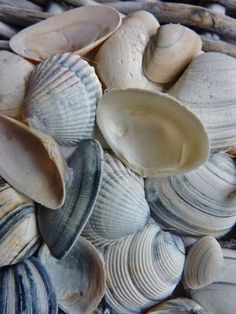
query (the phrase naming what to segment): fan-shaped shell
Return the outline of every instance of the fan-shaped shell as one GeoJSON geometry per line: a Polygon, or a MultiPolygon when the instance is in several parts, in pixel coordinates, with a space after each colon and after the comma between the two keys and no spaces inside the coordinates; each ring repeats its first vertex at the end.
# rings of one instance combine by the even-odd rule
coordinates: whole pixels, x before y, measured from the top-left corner
{"type": "Polygon", "coordinates": [[[39,208],[38,213],[38,221],[40,232],[52,255],[57,258],[62,258],[70,251],[93,211],[94,205],[99,191],[102,172],[103,154],[102,148],[98,142],[90,139],[91,140],[85,140],[80,142],[77,149],[69,159],[68,161],[68,165],[73,172],[72,181],[68,182],[65,201],[62,207],[56,211],[44,207],[39,208]]]}
{"type": "Polygon", "coordinates": [[[98,45],[111,35],[120,25],[121,21],[121,16],[116,10],[105,6],[91,5],[70,10],[59,15],[50,18],[44,21],[40,22],[21,31],[12,37],[10,41],[10,46],[12,50],[26,58],[32,59],[36,61],[40,61],[49,57],[55,54],[66,52],[73,52],[77,54],[83,55],[98,45]]]}
{"type": "Polygon", "coordinates": [[[154,34],[159,26],[158,22],[152,14],[144,11],[138,11],[124,18],[120,28],[102,45],[97,54],[95,60],[97,67],[97,71],[100,78],[108,89],[142,88],[157,91],[161,90],[161,87],[147,79],[144,74],[142,68],[142,60],[144,51],[150,37],[154,34]]]}
{"type": "Polygon", "coordinates": [[[67,313],[72,314],[89,314],[93,312],[101,300],[105,293],[105,273],[103,261],[98,252],[93,245],[81,237],[66,256],[61,260],[57,260],[51,256],[45,244],[40,250],[39,256],[42,263],[48,271],[56,292],[58,299],[58,303],[61,309],[67,313]]]}
{"type": "Polygon", "coordinates": [[[198,115],[207,130],[210,141],[210,146],[213,151],[226,150],[236,145],[236,108],[235,104],[236,98],[236,91],[235,87],[236,83],[236,59],[224,54],[209,52],[200,55],[192,61],[181,77],[178,80],[171,88],[168,93],[175,97],[185,104],[189,108],[198,115]]]}
{"type": "Polygon", "coordinates": [[[236,215],[236,198],[231,196],[236,187],[236,167],[233,160],[226,153],[219,153],[211,156],[206,164],[182,176],[176,176],[165,178],[155,178],[146,180],[146,196],[153,216],[157,222],[179,233],[195,236],[207,235],[218,236],[222,235],[228,232],[235,223],[236,215]]]}
{"type": "Polygon", "coordinates": [[[188,65],[199,53],[202,47],[202,42],[200,36],[192,30],[179,24],[167,24],[159,27],[157,30],[156,34],[151,37],[145,51],[143,59],[143,69],[146,76],[152,81],[158,83],[170,83],[181,74],[188,65]]]}
{"type": "Polygon", "coordinates": [[[144,184],[143,178],[138,176],[124,166],[118,159],[107,153],[104,154],[104,165],[102,177],[101,188],[96,201],[94,210],[83,232],[83,235],[92,242],[97,245],[102,244],[107,244],[140,230],[146,223],[149,217],[150,213],[148,205],[145,199],[144,184]]]}
{"type": "Polygon", "coordinates": [[[16,189],[30,198],[39,203],[51,208],[55,208],[59,207],[63,204],[65,196],[65,183],[64,181],[66,173],[65,163],[60,153],[56,142],[51,138],[35,130],[31,129],[22,123],[4,115],[0,115],[0,144],[1,148],[0,161],[0,175],[11,185],[16,189]]]}
{"type": "Polygon", "coordinates": [[[96,105],[99,97],[101,97],[102,93],[101,85],[95,73],[94,68],[89,65],[87,61],[78,56],[65,53],[64,54],[56,55],[40,63],[33,72],[30,78],[26,99],[26,120],[29,125],[51,136],[60,143],[68,145],[77,143],[79,140],[91,137],[94,129],[96,105]]]}
{"type": "Polygon", "coordinates": [[[206,161],[208,157],[208,140],[207,135],[201,123],[195,115],[184,107],[181,103],[165,94],[138,89],[130,89],[126,90],[118,90],[107,93],[101,98],[97,110],[97,123],[104,137],[118,158],[123,162],[131,169],[144,177],[170,175],[182,173],[197,167],[206,161]]]}
{"type": "Polygon", "coordinates": [[[41,263],[34,257],[29,258],[24,261],[13,266],[1,268],[0,271],[0,285],[1,297],[0,301],[1,307],[1,313],[9,313],[25,314],[38,313],[57,314],[57,302],[55,292],[47,272],[41,263]]]}
{"type": "Polygon", "coordinates": [[[17,55],[8,51],[0,51],[0,82],[1,80],[0,89],[0,113],[15,117],[20,115],[23,107],[25,94],[26,90],[26,83],[32,70],[35,68],[31,63],[17,55]]]}

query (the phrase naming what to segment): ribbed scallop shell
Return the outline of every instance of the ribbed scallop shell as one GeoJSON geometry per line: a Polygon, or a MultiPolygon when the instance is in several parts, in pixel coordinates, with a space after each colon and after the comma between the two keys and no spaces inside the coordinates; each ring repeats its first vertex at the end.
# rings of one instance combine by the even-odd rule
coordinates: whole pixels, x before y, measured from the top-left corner
{"type": "Polygon", "coordinates": [[[184,264],[185,254],[183,242],[178,237],[162,231],[155,225],[150,225],[140,232],[130,236],[115,244],[107,247],[105,251],[105,258],[107,269],[107,289],[105,297],[109,305],[119,313],[138,313],[147,308],[162,300],[170,295],[180,280],[184,264]]]}
{"type": "Polygon", "coordinates": [[[234,197],[236,186],[236,167],[234,162],[226,153],[219,153],[211,156],[206,164],[182,176],[176,176],[164,178],[155,178],[146,180],[146,195],[152,214],[156,221],[164,226],[180,233],[195,236],[207,235],[218,236],[222,235],[228,232],[234,224],[236,219],[236,197],[234,197]]]}
{"type": "Polygon", "coordinates": [[[0,302],[1,313],[11,314],[15,313],[20,314],[30,314],[34,313],[47,314],[57,314],[57,302],[55,292],[47,272],[41,263],[34,256],[20,263],[9,267],[0,269],[0,291],[1,295],[0,302]]]}
{"type": "Polygon", "coordinates": [[[83,232],[84,236],[96,245],[110,243],[127,235],[134,233],[143,227],[146,223],[149,217],[150,212],[146,199],[145,201],[144,184],[143,179],[124,166],[119,160],[108,153],[104,153],[104,166],[100,191],[96,201],[94,210],[83,232]]]}
{"type": "Polygon", "coordinates": [[[40,63],[32,73],[29,82],[26,98],[26,119],[29,125],[51,136],[60,143],[68,145],[77,143],[79,140],[91,137],[94,130],[96,105],[98,100],[102,94],[101,85],[95,73],[94,68],[79,56],[73,55],[69,53],[65,53],[51,57],[40,63]]]}

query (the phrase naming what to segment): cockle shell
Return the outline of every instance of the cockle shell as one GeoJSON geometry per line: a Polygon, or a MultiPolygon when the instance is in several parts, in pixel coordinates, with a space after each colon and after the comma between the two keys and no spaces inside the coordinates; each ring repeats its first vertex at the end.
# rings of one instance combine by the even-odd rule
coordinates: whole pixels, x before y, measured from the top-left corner
{"type": "Polygon", "coordinates": [[[199,53],[202,47],[202,42],[199,35],[189,28],[179,24],[167,24],[159,27],[155,35],[152,36],[145,50],[143,58],[143,69],[146,76],[152,81],[158,83],[170,83],[181,74],[188,65],[199,53]]]}
{"type": "Polygon", "coordinates": [[[236,87],[236,59],[224,54],[210,52],[200,55],[194,59],[179,79],[171,88],[168,93],[177,98],[198,115],[207,130],[210,141],[211,150],[214,152],[221,150],[226,150],[236,145],[236,87]]]}
{"type": "Polygon", "coordinates": [[[114,9],[105,6],[91,5],[70,10],[29,27],[19,32],[10,39],[10,46],[12,50],[26,58],[32,59],[36,61],[40,61],[49,57],[55,54],[66,52],[73,52],[77,54],[83,55],[101,43],[106,39],[120,26],[121,20],[120,14],[114,9]]]}
{"type": "Polygon", "coordinates": [[[129,89],[127,90],[117,90],[108,92],[100,99],[97,110],[97,123],[104,137],[118,158],[123,162],[131,169],[144,177],[151,176],[159,176],[179,174],[193,169],[199,166],[207,160],[208,156],[208,138],[204,128],[198,118],[190,111],[183,106],[180,102],[165,94],[148,91],[141,89],[129,89]]]}
{"type": "Polygon", "coordinates": [[[91,243],[81,237],[66,256],[62,259],[58,260],[52,257],[45,244],[39,251],[39,257],[42,263],[48,271],[57,295],[59,307],[68,314],[91,314],[95,309],[101,300],[105,293],[105,270],[103,261],[99,253],[91,243]]]}
{"type": "Polygon", "coordinates": [[[157,91],[161,90],[160,86],[148,80],[145,76],[142,69],[142,60],[144,51],[150,37],[154,34],[159,26],[158,22],[153,15],[145,11],[138,11],[124,18],[120,28],[102,45],[97,54],[95,60],[97,71],[99,76],[107,88],[110,89],[142,88],[157,91]]]}
{"type": "Polygon", "coordinates": [[[22,195],[13,188],[0,177],[0,267],[17,263],[33,254],[40,244],[36,218],[36,211],[33,202],[26,197],[22,195]]]}
{"type": "Polygon", "coordinates": [[[231,158],[225,153],[219,153],[211,156],[206,164],[182,176],[174,176],[166,178],[155,178],[147,179],[145,183],[146,195],[152,214],[156,221],[166,228],[179,233],[188,235],[197,236],[207,235],[218,236],[225,234],[229,231],[234,224],[236,219],[236,198],[231,196],[236,188],[236,166],[231,158]]]}
{"type": "Polygon", "coordinates": [[[89,139],[80,142],[77,149],[68,160],[68,165],[73,172],[71,181],[67,185],[65,202],[61,208],[55,211],[41,206],[38,210],[38,221],[40,232],[50,251],[53,256],[59,259],[64,257],[70,251],[89,218],[92,213],[97,196],[99,192],[102,172],[103,156],[103,151],[99,143],[95,140],[89,139]]]}
{"type": "Polygon", "coordinates": [[[4,115],[0,115],[0,144],[1,148],[0,161],[0,175],[11,185],[16,189],[30,198],[39,203],[51,208],[58,208],[64,203],[65,195],[65,182],[66,168],[64,160],[61,155],[55,141],[51,138],[35,130],[31,129],[22,123],[4,115]]]}
{"type": "Polygon", "coordinates": [[[0,286],[1,296],[0,301],[1,309],[1,313],[5,313],[29,314],[33,313],[48,314],[57,314],[58,307],[55,292],[47,272],[43,266],[37,258],[32,257],[13,266],[5,267],[0,269],[0,286]]]}
{"type": "Polygon", "coordinates": [[[130,234],[134,233],[144,227],[150,215],[150,211],[147,203],[145,199],[144,184],[143,178],[138,176],[130,170],[125,167],[118,159],[107,153],[104,153],[104,164],[100,191],[97,198],[93,212],[83,232],[85,237],[96,245],[107,244],[114,242],[119,239],[130,234]]]}
{"type": "Polygon", "coordinates": [[[180,238],[167,232],[162,232],[157,225],[150,225],[141,231],[124,239],[116,244],[106,247],[105,254],[105,259],[107,275],[107,288],[105,297],[108,304],[119,313],[143,313],[144,310],[169,296],[179,282],[183,269],[185,256],[184,245],[180,238]]]}
{"type": "Polygon", "coordinates": [[[26,90],[26,84],[28,79],[31,72],[34,68],[33,64],[22,58],[12,53],[4,50],[0,52],[0,82],[1,80],[0,89],[0,113],[15,117],[20,115],[24,101],[25,94],[26,90]]]}
{"type": "Polygon", "coordinates": [[[206,286],[211,283],[215,281],[219,278],[224,267],[223,258],[223,253],[219,243],[218,243],[216,239],[210,236],[206,236],[201,238],[198,242],[191,247],[187,255],[184,268],[184,283],[187,288],[193,289],[197,289],[206,286]]]}
{"type": "Polygon", "coordinates": [[[64,53],[51,57],[40,63],[32,73],[29,82],[26,99],[26,120],[29,125],[51,136],[60,143],[68,145],[77,143],[79,140],[91,137],[94,129],[96,106],[98,100],[102,94],[101,85],[95,73],[94,68],[79,56],[68,53],[64,53]]]}

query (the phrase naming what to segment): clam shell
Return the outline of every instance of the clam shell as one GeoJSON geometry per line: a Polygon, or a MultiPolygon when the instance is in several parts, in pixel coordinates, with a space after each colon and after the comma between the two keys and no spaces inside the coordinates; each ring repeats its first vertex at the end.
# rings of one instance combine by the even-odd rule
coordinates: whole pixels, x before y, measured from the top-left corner
{"type": "Polygon", "coordinates": [[[145,199],[144,184],[143,178],[138,176],[124,166],[118,159],[107,153],[104,153],[104,165],[102,177],[101,187],[96,201],[94,210],[83,232],[84,236],[96,245],[107,244],[111,243],[123,237],[136,232],[142,228],[146,224],[150,214],[150,211],[147,203],[145,199]]]}
{"type": "Polygon", "coordinates": [[[196,113],[206,127],[210,141],[210,145],[213,152],[221,150],[226,150],[236,145],[236,108],[235,104],[236,96],[236,91],[235,87],[236,83],[236,59],[224,54],[210,52],[200,55],[194,59],[177,82],[173,85],[169,91],[170,94],[178,99],[194,112],[196,113]]]}
{"type": "Polygon", "coordinates": [[[77,54],[83,55],[101,43],[106,39],[120,26],[121,20],[120,14],[114,9],[105,6],[91,5],[70,10],[29,27],[19,32],[10,39],[10,46],[12,50],[26,58],[40,61],[49,57],[55,54],[66,52],[73,52],[77,54]]]}
{"type": "Polygon", "coordinates": [[[157,91],[161,90],[161,87],[154,83],[149,81],[145,76],[142,69],[142,60],[144,51],[150,37],[154,34],[159,26],[158,22],[152,14],[144,11],[138,11],[124,18],[120,28],[102,45],[97,54],[95,60],[95,64],[97,64],[97,71],[100,78],[108,89],[142,88],[157,91]]]}
{"type": "Polygon", "coordinates": [[[193,245],[187,255],[185,263],[184,272],[184,283],[187,288],[193,289],[197,289],[206,286],[214,281],[216,281],[221,273],[224,267],[223,258],[223,253],[219,243],[213,237],[209,236],[205,236],[200,239],[197,243],[193,245]]]}
{"type": "Polygon", "coordinates": [[[211,156],[206,164],[182,176],[176,176],[165,178],[157,178],[147,179],[145,183],[146,195],[151,211],[152,215],[156,221],[166,228],[179,233],[188,235],[196,236],[209,235],[217,237],[227,233],[231,229],[235,222],[236,218],[236,198],[230,195],[234,192],[236,187],[236,167],[233,160],[226,153],[219,153],[211,156]]]}
{"type": "Polygon", "coordinates": [[[53,286],[45,269],[38,259],[33,257],[13,266],[1,268],[0,271],[0,285],[1,297],[0,301],[1,309],[1,313],[11,313],[24,314],[39,313],[56,314],[58,309],[57,302],[53,286]]]}
{"type": "Polygon", "coordinates": [[[39,235],[37,227],[35,206],[32,201],[15,190],[0,177],[0,267],[17,263],[30,256],[35,252],[39,245],[39,235]]]}
{"type": "Polygon", "coordinates": [[[87,61],[78,56],[68,53],[64,53],[52,57],[40,63],[32,73],[30,79],[26,97],[26,120],[29,125],[51,136],[57,141],[62,144],[76,144],[79,140],[91,137],[94,129],[96,105],[99,97],[101,97],[102,93],[101,85],[95,73],[94,68],[89,65],[87,61]]]}
{"type": "Polygon", "coordinates": [[[159,176],[179,174],[188,171],[197,167],[206,161],[208,157],[208,139],[204,128],[198,118],[178,101],[165,94],[148,91],[140,89],[129,89],[127,90],[118,90],[107,93],[100,99],[97,110],[97,123],[104,137],[118,158],[123,162],[131,169],[144,177],[151,176],[159,176]]]}
{"type": "Polygon", "coordinates": [[[57,295],[59,307],[66,313],[73,314],[90,314],[98,305],[105,293],[105,273],[103,261],[98,252],[93,245],[81,237],[72,248],[68,255],[61,260],[57,260],[51,256],[45,244],[40,250],[39,256],[42,263],[48,271],[55,289],[57,295]]]}
{"type": "Polygon", "coordinates": [[[26,89],[26,83],[32,70],[34,69],[34,66],[29,62],[13,53],[6,51],[2,50],[0,53],[0,82],[1,80],[0,88],[0,113],[15,117],[20,115],[22,110],[26,89]]]}
{"type": "Polygon", "coordinates": [[[45,208],[39,208],[38,213],[38,221],[40,232],[52,255],[57,258],[63,258],[70,250],[76,241],[79,235],[82,231],[92,212],[100,187],[101,176],[102,172],[103,154],[102,148],[98,142],[94,140],[85,140],[80,142],[77,149],[69,159],[68,161],[68,165],[73,171],[72,181],[67,184],[67,188],[65,201],[62,207],[56,211],[45,208]]]}
{"type": "Polygon", "coordinates": [[[138,313],[159,302],[170,295],[180,280],[184,264],[185,254],[183,243],[180,238],[169,233],[161,231],[157,225],[151,225],[134,235],[129,236],[123,240],[113,245],[107,247],[105,253],[105,258],[107,274],[107,288],[105,297],[108,304],[119,313],[138,313]]]}
{"type": "Polygon", "coordinates": [[[200,36],[192,30],[179,24],[167,24],[159,27],[155,35],[152,36],[145,50],[143,61],[143,69],[146,76],[152,81],[158,83],[170,83],[181,74],[188,65],[199,53],[202,47],[202,42],[200,36]]]}
{"type": "Polygon", "coordinates": [[[11,185],[16,189],[30,198],[39,203],[51,208],[58,208],[63,204],[65,196],[65,186],[64,179],[66,172],[65,164],[62,158],[57,145],[53,139],[35,130],[31,129],[22,123],[4,115],[0,115],[0,144],[1,148],[0,161],[0,175],[11,185]]]}

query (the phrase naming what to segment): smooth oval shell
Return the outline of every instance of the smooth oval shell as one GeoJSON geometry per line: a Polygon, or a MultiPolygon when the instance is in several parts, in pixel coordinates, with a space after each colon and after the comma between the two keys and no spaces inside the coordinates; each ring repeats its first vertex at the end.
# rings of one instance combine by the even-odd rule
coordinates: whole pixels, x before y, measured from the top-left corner
{"type": "Polygon", "coordinates": [[[151,176],[162,176],[178,174],[191,170],[199,166],[207,160],[208,156],[208,138],[203,126],[197,117],[179,102],[173,98],[161,93],[154,93],[149,91],[138,89],[130,89],[126,90],[118,90],[107,93],[100,99],[97,110],[97,123],[104,137],[118,158],[131,169],[144,177],[151,176]]]}
{"type": "Polygon", "coordinates": [[[120,25],[121,21],[121,17],[117,10],[104,6],[90,5],[83,7],[77,8],[52,17],[24,29],[12,37],[10,41],[10,46],[12,50],[26,58],[40,61],[49,57],[55,54],[66,52],[73,52],[77,54],[83,55],[98,45],[111,35],[120,25]]]}
{"type": "Polygon", "coordinates": [[[206,128],[209,136],[211,151],[214,152],[221,150],[227,151],[226,150],[236,145],[236,87],[236,59],[221,53],[208,52],[200,55],[192,61],[180,78],[177,81],[170,89],[168,93],[177,98],[195,113],[200,119],[206,128]]]}
{"type": "Polygon", "coordinates": [[[161,224],[165,228],[178,233],[195,236],[210,235],[216,237],[220,236],[229,232],[236,220],[236,198],[233,196],[236,188],[236,167],[233,160],[226,153],[219,153],[211,156],[208,162],[197,169],[182,176],[174,176],[166,178],[155,178],[147,179],[145,183],[146,195],[151,211],[152,215],[157,223],[161,224]]]}
{"type": "Polygon", "coordinates": [[[58,259],[63,258],[70,250],[73,246],[86,224],[93,211],[95,202],[100,189],[100,185],[102,172],[103,156],[102,148],[98,142],[90,139],[91,140],[85,140],[80,142],[76,150],[68,160],[68,165],[73,172],[72,177],[66,188],[66,196],[65,201],[62,207],[56,211],[41,206],[38,210],[38,223],[41,234],[49,249],[51,254],[58,259]]]}
{"type": "Polygon", "coordinates": [[[93,245],[81,237],[66,256],[61,260],[57,260],[51,256],[45,244],[39,251],[39,258],[49,273],[57,295],[59,307],[68,314],[90,314],[98,305],[105,293],[105,273],[103,261],[98,252],[93,245]]]}
{"type": "Polygon", "coordinates": [[[51,138],[35,130],[31,129],[22,123],[4,115],[0,115],[0,143],[1,147],[0,162],[0,174],[10,185],[33,200],[50,208],[58,208],[63,204],[65,196],[65,183],[64,181],[66,173],[65,163],[60,153],[56,142],[51,138]]]}
{"type": "Polygon", "coordinates": [[[33,257],[13,266],[1,268],[0,271],[0,284],[1,298],[0,302],[1,306],[1,313],[9,313],[25,314],[38,313],[57,314],[58,308],[55,292],[48,274],[46,270],[37,258],[33,257]]]}
{"type": "Polygon", "coordinates": [[[200,37],[191,29],[179,24],[167,24],[159,27],[157,30],[156,34],[151,37],[144,53],[143,60],[143,69],[146,76],[152,81],[158,83],[170,83],[181,74],[188,65],[199,53],[202,47],[202,42],[200,37]]]}
{"type": "Polygon", "coordinates": [[[25,94],[26,90],[26,84],[31,72],[34,68],[33,64],[9,51],[0,51],[0,82],[1,80],[0,89],[0,113],[5,114],[9,116],[15,117],[20,115],[23,107],[25,94]]]}
{"type": "Polygon", "coordinates": [[[56,55],[40,63],[32,73],[30,78],[25,101],[26,103],[26,120],[29,125],[51,136],[59,143],[68,145],[77,143],[82,139],[90,138],[92,136],[95,122],[95,116],[97,101],[101,97],[102,93],[101,85],[95,73],[94,68],[89,65],[87,61],[83,60],[80,56],[73,55],[69,53],[56,55]]]}

